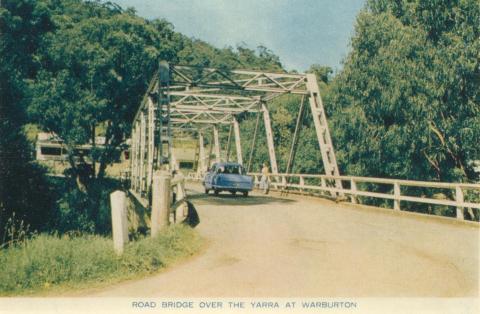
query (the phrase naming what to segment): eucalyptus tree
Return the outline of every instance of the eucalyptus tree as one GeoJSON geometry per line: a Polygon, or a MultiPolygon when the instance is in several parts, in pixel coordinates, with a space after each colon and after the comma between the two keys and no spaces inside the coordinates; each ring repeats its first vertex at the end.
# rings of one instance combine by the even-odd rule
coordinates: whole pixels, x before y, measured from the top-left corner
{"type": "Polygon", "coordinates": [[[351,42],[351,52],[344,61],[344,68],[334,80],[327,108],[332,117],[331,124],[338,157],[344,173],[350,174],[427,180],[458,181],[479,180],[473,170],[471,161],[480,159],[480,91],[478,87],[480,80],[480,7],[476,0],[442,1],[407,1],[371,0],[357,18],[355,33],[351,42]]]}

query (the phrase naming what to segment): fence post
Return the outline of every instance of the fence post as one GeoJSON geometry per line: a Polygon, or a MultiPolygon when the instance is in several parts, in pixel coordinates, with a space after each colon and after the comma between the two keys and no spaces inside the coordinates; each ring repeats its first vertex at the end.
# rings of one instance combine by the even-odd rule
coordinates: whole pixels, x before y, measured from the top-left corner
{"type": "Polygon", "coordinates": [[[158,232],[169,224],[170,206],[170,188],[171,177],[169,171],[155,171],[153,178],[152,194],[151,227],[151,236],[154,237],[158,232]]]}
{"type": "Polygon", "coordinates": [[[304,192],[304,188],[303,188],[305,184],[304,178],[305,177],[301,176],[299,178],[300,191],[304,192]]]}
{"type": "Polygon", "coordinates": [[[395,182],[394,185],[394,210],[401,210],[400,205],[400,194],[401,196],[400,184],[397,182],[395,182]]]}
{"type": "Polygon", "coordinates": [[[178,201],[182,201],[180,205],[176,208],[175,215],[175,223],[178,223],[184,220],[182,219],[185,218],[187,212],[186,209],[187,204],[186,203],[186,196],[184,184],[184,181],[182,181],[177,184],[176,193],[177,202],[178,201]]]}
{"type": "MultiPolygon", "coordinates": [[[[326,184],[326,179],[323,177],[321,177],[321,186],[322,188],[326,188],[327,187],[326,184]]],[[[326,195],[330,192],[325,191],[327,190],[321,189],[321,193],[325,195],[326,195]]]]}
{"type": "MultiPolygon", "coordinates": [[[[463,203],[464,201],[464,195],[462,190],[460,186],[458,185],[457,184],[455,188],[456,194],[455,199],[457,203],[463,203]]],[[[456,209],[456,218],[460,220],[464,220],[465,218],[464,219],[463,207],[457,206],[456,209]]]]}
{"type": "Polygon", "coordinates": [[[124,245],[128,242],[128,225],[127,218],[126,201],[126,197],[125,192],[121,191],[116,191],[110,194],[111,209],[112,225],[112,234],[114,249],[117,254],[123,254],[124,245]]]}
{"type": "Polygon", "coordinates": [[[299,184],[302,186],[306,185],[305,184],[304,177],[303,176],[299,176],[299,184]]]}
{"type": "Polygon", "coordinates": [[[351,193],[352,191],[351,197],[351,201],[353,204],[357,204],[358,203],[357,198],[355,193],[357,192],[357,187],[356,183],[352,177],[351,181],[351,193]]]}

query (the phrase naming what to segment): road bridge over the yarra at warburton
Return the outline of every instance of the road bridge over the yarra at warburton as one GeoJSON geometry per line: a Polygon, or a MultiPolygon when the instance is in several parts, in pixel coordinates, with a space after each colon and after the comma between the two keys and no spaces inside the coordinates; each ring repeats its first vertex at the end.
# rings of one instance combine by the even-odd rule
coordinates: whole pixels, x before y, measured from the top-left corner
{"type": "Polygon", "coordinates": [[[169,217],[178,222],[187,217],[187,205],[170,206],[173,190],[177,201],[189,200],[201,218],[197,229],[209,242],[202,254],[166,272],[141,280],[124,283],[105,290],[90,292],[94,295],[123,296],[197,296],[220,297],[368,296],[470,297],[479,295],[479,204],[480,184],[470,183],[409,181],[390,178],[357,177],[340,174],[317,81],[313,74],[268,73],[263,71],[225,70],[161,64],[152,80],[133,122],[131,142],[131,164],[128,177],[130,194],[142,205],[152,210],[152,231],[168,223],[169,217]],[[268,196],[255,191],[248,197],[236,197],[232,195],[205,195],[200,181],[212,162],[233,160],[243,165],[259,184],[260,174],[251,171],[259,136],[266,136],[271,174],[271,192],[268,196]],[[279,107],[285,95],[299,98],[300,104],[287,161],[283,169],[279,168],[269,109],[272,102],[279,107]],[[305,118],[313,119],[322,160],[318,167],[323,173],[313,174],[292,173],[302,125],[305,118]],[[198,142],[195,171],[180,177],[172,146],[176,140],[187,137],[198,142]],[[250,116],[257,117],[251,134],[241,134],[240,123],[250,116]],[[372,200],[381,200],[381,207],[366,206],[372,200]],[[434,215],[439,207],[451,217],[434,215]],[[427,209],[422,214],[414,212],[416,205],[427,209]],[[250,138],[249,147],[242,146],[242,138],[250,138]]]}

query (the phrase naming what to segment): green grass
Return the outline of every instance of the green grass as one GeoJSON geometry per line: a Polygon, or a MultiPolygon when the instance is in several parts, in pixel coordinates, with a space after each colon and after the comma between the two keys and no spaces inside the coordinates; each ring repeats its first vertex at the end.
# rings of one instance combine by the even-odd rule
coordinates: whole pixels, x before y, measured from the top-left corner
{"type": "Polygon", "coordinates": [[[46,235],[40,235],[20,246],[6,249],[0,250],[0,295],[20,295],[40,293],[59,290],[99,286],[112,283],[158,271],[183,258],[190,256],[199,251],[202,246],[202,240],[193,229],[182,225],[173,225],[162,232],[155,238],[147,237],[137,241],[129,243],[120,257],[114,253],[112,239],[104,237],[91,235],[72,237],[61,237],[46,235]]]}

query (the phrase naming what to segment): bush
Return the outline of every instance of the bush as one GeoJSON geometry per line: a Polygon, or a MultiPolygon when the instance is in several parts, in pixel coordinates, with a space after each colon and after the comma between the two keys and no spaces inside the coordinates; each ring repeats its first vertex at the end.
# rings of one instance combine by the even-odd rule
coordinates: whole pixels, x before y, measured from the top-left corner
{"type": "Polygon", "coordinates": [[[45,232],[49,230],[55,215],[55,208],[54,197],[44,173],[44,169],[33,163],[22,163],[20,162],[15,164],[11,161],[7,162],[0,157],[0,190],[0,248],[3,244],[16,240],[15,234],[10,233],[9,229],[13,228],[31,232],[45,232]]]}
{"type": "Polygon", "coordinates": [[[61,287],[77,287],[97,285],[102,282],[110,283],[140,275],[154,272],[167,266],[179,259],[193,254],[199,250],[202,241],[199,237],[191,228],[180,225],[175,225],[166,229],[154,238],[148,237],[127,245],[123,255],[117,256],[113,249],[113,244],[110,238],[92,235],[72,236],[65,235],[61,237],[42,234],[20,245],[6,249],[0,251],[0,295],[14,295],[30,293],[61,287]]]}
{"type": "Polygon", "coordinates": [[[84,233],[94,233],[103,235],[107,235],[111,233],[111,216],[109,195],[115,190],[121,189],[121,184],[118,180],[106,178],[101,180],[95,180],[89,184],[88,193],[84,193],[78,189],[74,181],[70,179],[57,179],[51,182],[56,187],[57,193],[57,206],[53,224],[51,230],[57,231],[61,234],[73,231],[84,233]]]}

